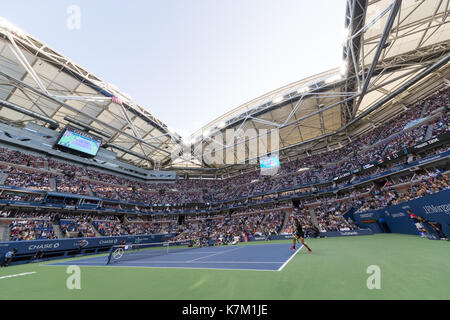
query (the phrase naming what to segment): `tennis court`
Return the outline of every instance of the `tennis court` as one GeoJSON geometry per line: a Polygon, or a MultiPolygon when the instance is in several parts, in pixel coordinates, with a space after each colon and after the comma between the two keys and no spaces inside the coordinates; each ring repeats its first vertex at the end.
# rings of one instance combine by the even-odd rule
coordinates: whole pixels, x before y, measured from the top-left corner
{"type": "Polygon", "coordinates": [[[189,300],[241,300],[364,299],[449,299],[450,294],[447,274],[450,267],[447,241],[432,241],[415,236],[392,234],[378,234],[372,236],[307,239],[314,253],[308,254],[306,249],[295,252],[290,251],[291,241],[255,242],[233,246],[197,248],[183,254],[183,252],[107,265],[108,255],[72,258],[63,260],[14,266],[0,269],[0,286],[6,290],[0,290],[0,299],[53,299],[84,300],[88,299],[141,300],[189,300]],[[368,290],[367,281],[371,274],[367,273],[368,266],[377,265],[381,270],[381,290],[368,290]],[[81,290],[69,290],[65,284],[73,274],[67,272],[69,264],[80,266],[81,290]]]}
{"type": "Polygon", "coordinates": [[[300,251],[302,247],[297,247],[297,251],[290,250],[289,244],[262,244],[264,245],[222,246],[194,248],[166,253],[156,254],[152,251],[146,252],[142,250],[136,258],[129,260],[125,259],[116,263],[107,265],[108,256],[94,257],[65,262],[49,264],[51,266],[65,266],[69,265],[88,266],[134,267],[161,268],[197,269],[243,270],[266,271],[281,271],[294,256],[300,251]]]}

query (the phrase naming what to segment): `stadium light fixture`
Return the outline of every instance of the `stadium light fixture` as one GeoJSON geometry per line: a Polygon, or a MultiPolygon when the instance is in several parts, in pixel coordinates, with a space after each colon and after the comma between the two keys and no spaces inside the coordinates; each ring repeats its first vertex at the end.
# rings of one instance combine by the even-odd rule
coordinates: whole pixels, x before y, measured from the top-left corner
{"type": "Polygon", "coordinates": [[[278,97],[275,99],[273,101],[274,104],[277,104],[283,101],[285,99],[281,96],[279,97],[278,97]]]}
{"type": "Polygon", "coordinates": [[[227,122],[223,121],[218,124],[218,128],[221,129],[225,128],[226,124],[226,123],[227,122]]]}
{"type": "Polygon", "coordinates": [[[310,87],[306,86],[307,87],[303,87],[297,90],[298,93],[301,94],[305,93],[309,91],[310,91],[310,87]]]}
{"type": "Polygon", "coordinates": [[[330,84],[338,81],[342,79],[342,74],[338,73],[339,74],[335,74],[328,78],[327,78],[325,82],[328,84],[330,84]]]}

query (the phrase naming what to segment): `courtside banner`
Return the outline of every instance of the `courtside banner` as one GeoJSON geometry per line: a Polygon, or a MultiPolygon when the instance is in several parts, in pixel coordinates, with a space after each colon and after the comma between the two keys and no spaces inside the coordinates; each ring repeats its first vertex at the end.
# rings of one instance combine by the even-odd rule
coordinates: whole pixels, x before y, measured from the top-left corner
{"type": "MultiPolygon", "coordinates": [[[[321,231],[320,236],[329,237],[336,237],[355,236],[372,235],[375,233],[371,230],[369,229],[361,229],[359,230],[337,231],[322,232],[321,231]]],[[[283,235],[273,235],[269,237],[269,240],[289,240],[293,239],[293,235],[291,234],[287,234],[283,235]]],[[[266,237],[262,236],[260,237],[256,237],[252,239],[248,240],[251,241],[267,241],[266,237]]]]}
{"type": "Polygon", "coordinates": [[[395,233],[418,234],[418,230],[412,221],[407,212],[408,209],[414,214],[420,216],[429,221],[439,223],[441,224],[443,232],[448,235],[450,232],[450,189],[435,194],[417,199],[394,206],[389,207],[384,210],[385,219],[391,231],[395,233]]]}
{"type": "Polygon", "coordinates": [[[378,210],[374,210],[353,214],[358,225],[364,224],[365,221],[373,221],[375,225],[380,218],[384,219],[392,233],[410,234],[419,235],[419,231],[406,211],[409,210],[415,215],[420,216],[429,221],[441,224],[443,233],[449,235],[450,231],[450,189],[434,194],[378,210]]]}
{"type": "Polygon", "coordinates": [[[110,237],[88,238],[59,239],[53,240],[18,241],[16,242],[0,242],[0,257],[6,252],[14,248],[18,249],[18,254],[32,254],[44,250],[45,252],[60,251],[65,251],[83,249],[88,249],[105,247],[109,247],[121,244],[124,240],[128,244],[133,244],[137,242],[142,244],[149,243],[157,243],[166,241],[172,235],[164,234],[157,235],[130,236],[110,237]]]}
{"type": "Polygon", "coordinates": [[[358,230],[338,231],[321,232],[321,236],[330,237],[341,237],[356,236],[373,235],[374,233],[372,230],[368,229],[362,229],[358,230]]]}

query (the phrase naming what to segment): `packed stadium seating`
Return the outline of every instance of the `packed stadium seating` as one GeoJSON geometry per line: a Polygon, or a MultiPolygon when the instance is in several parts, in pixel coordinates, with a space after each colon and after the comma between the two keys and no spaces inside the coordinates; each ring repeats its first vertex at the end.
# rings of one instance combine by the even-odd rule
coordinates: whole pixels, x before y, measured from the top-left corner
{"type": "MultiPolygon", "coordinates": [[[[108,215],[84,214],[44,213],[11,209],[0,211],[0,218],[8,219],[10,231],[9,239],[13,241],[56,238],[60,231],[63,237],[83,237],[177,233],[177,239],[194,237],[220,239],[228,239],[236,236],[251,237],[290,232],[294,215],[301,218],[309,235],[319,232],[357,229],[356,224],[341,217],[349,210],[356,207],[360,211],[376,209],[396,204],[449,188],[448,176],[438,171],[423,171],[420,175],[413,173],[397,177],[385,179],[382,185],[374,184],[370,187],[350,187],[337,195],[332,192],[337,186],[345,186],[412,160],[407,158],[401,158],[343,178],[338,177],[380,159],[391,157],[422,142],[449,132],[447,107],[450,103],[450,90],[444,90],[411,106],[401,114],[349,142],[341,148],[284,162],[276,176],[262,177],[257,169],[230,178],[215,180],[179,180],[174,183],[148,183],[60,161],[5,148],[0,148],[0,170],[5,176],[3,185],[43,191],[51,191],[102,198],[102,208],[110,210],[123,210],[127,208],[140,211],[143,215],[114,214],[108,215]],[[284,194],[305,195],[299,208],[293,208],[290,201],[266,205],[265,201],[275,199],[284,194]],[[185,221],[179,224],[177,210],[194,210],[185,221]],[[228,202],[237,207],[232,210],[222,210],[228,202]],[[200,207],[204,210],[210,210],[215,214],[194,212],[200,207]],[[249,205],[251,201],[260,201],[254,206],[249,205]],[[57,224],[51,224],[57,214],[57,224]],[[397,190],[399,185],[403,186],[402,191],[397,190]]],[[[43,196],[29,192],[21,193],[4,190],[0,192],[0,199],[23,201],[42,201],[43,196]]],[[[447,144],[428,150],[426,154],[411,154],[413,160],[450,150],[447,144]]]]}
{"type": "Polygon", "coordinates": [[[53,228],[50,221],[46,220],[24,219],[26,220],[16,220],[11,223],[10,226],[11,241],[37,240],[54,239],[56,238],[53,228]]]}

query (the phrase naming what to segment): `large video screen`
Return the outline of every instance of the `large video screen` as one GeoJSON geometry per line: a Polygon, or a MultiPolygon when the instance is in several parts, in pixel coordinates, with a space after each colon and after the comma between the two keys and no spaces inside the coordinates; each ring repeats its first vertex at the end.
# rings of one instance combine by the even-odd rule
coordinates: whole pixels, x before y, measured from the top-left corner
{"type": "Polygon", "coordinates": [[[96,156],[101,145],[102,141],[99,139],[79,130],[71,128],[66,128],[61,137],[57,143],[57,145],[63,147],[83,153],[92,156],[96,156]]]}
{"type": "Polygon", "coordinates": [[[271,156],[269,157],[261,158],[260,161],[261,174],[264,175],[272,175],[277,173],[280,167],[280,163],[279,158],[278,156],[271,156]]]}

